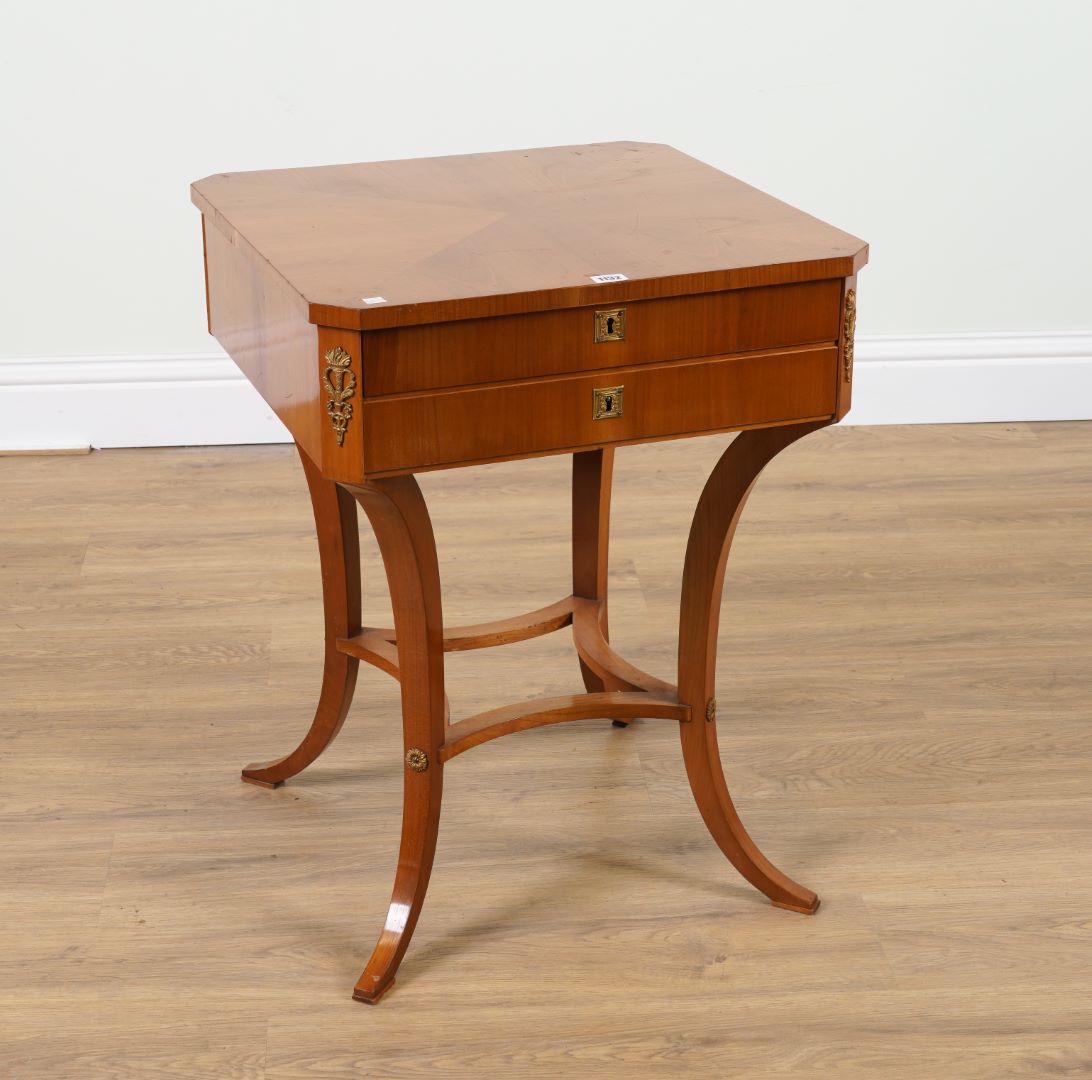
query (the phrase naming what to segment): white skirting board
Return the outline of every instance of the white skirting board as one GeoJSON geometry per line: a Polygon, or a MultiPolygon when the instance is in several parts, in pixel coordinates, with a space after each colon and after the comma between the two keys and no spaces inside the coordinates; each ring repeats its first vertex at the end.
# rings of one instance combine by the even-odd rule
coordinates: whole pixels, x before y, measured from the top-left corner
{"type": "Polygon", "coordinates": [[[842,422],[861,425],[1076,420],[1092,419],[1092,332],[1046,332],[862,337],[856,343],[852,410],[842,422]]]}
{"type": "MultiPolygon", "coordinates": [[[[0,358],[0,451],[121,447],[269,443],[290,441],[286,429],[224,354],[0,358]]],[[[844,423],[865,424],[946,423],[1092,419],[1092,332],[1049,332],[861,337],[856,344],[854,406],[844,423]]]]}
{"type": "Polygon", "coordinates": [[[179,355],[103,356],[0,359],[0,451],[91,447],[95,448],[270,443],[291,441],[288,431],[225,353],[179,355]]]}

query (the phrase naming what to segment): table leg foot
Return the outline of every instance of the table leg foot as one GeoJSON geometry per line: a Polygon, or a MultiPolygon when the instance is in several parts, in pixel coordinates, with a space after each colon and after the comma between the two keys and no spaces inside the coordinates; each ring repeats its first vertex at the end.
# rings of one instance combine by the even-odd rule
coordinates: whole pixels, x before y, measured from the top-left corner
{"type": "Polygon", "coordinates": [[[715,466],[699,499],[689,536],[683,573],[679,650],[679,700],[692,706],[692,721],[680,725],[682,751],[688,778],[697,806],[715,842],[740,873],[777,906],[804,913],[813,913],[820,903],[816,894],[783,874],[761,852],[743,826],[729,794],[722,767],[717,740],[717,705],[714,697],[716,648],[725,568],[732,539],[746,500],[760,473],[776,454],[803,436],[825,425],[822,421],[742,432],[734,439],[715,466]]]}
{"type": "Polygon", "coordinates": [[[356,503],[351,494],[324,476],[303,450],[298,447],[312,501],[319,549],[324,604],[326,645],[323,676],[318,705],[310,728],[296,749],[284,757],[270,762],[252,763],[243,769],[242,780],[266,787],[276,787],[311,764],[335,738],[345,720],[353,697],[359,663],[358,659],[338,651],[336,640],[360,631],[360,566],[356,503]]]}
{"type": "Polygon", "coordinates": [[[354,1000],[368,1004],[376,1004],[395,984],[396,979],[392,978],[382,985],[366,986],[357,985],[354,989],[352,996],[354,1000]]]}
{"type": "Polygon", "coordinates": [[[820,906],[821,902],[819,896],[814,896],[813,902],[807,906],[773,900],[771,902],[773,906],[808,915],[812,915],[816,913],[820,906]]]}
{"type": "Polygon", "coordinates": [[[291,753],[280,759],[268,762],[251,763],[242,769],[242,779],[246,782],[269,788],[276,788],[311,764],[333,740],[340,729],[348,712],[356,682],[359,661],[328,647],[320,697],[313,722],[304,739],[291,753]]]}
{"type": "Polygon", "coordinates": [[[384,926],[374,950],[354,989],[354,999],[375,1003],[393,983],[395,974],[409,945],[424,903],[434,858],[438,832],[442,783],[442,766],[438,760],[430,763],[426,773],[406,771],[402,835],[392,896],[384,926]]]}
{"type": "Polygon", "coordinates": [[[412,936],[424,902],[436,850],[442,794],[443,768],[440,751],[445,735],[444,652],[439,575],[432,527],[418,484],[411,475],[374,481],[351,489],[371,521],[387,575],[396,631],[403,723],[403,818],[397,868],[387,917],[374,950],[353,992],[356,999],[374,1003],[390,986],[412,936]]]}
{"type": "Polygon", "coordinates": [[[808,914],[818,909],[819,900],[815,893],[794,881],[775,867],[762,853],[747,832],[740,819],[729,794],[720,761],[714,724],[696,715],[689,723],[680,724],[684,760],[690,785],[700,812],[711,835],[724,854],[744,878],[765,895],[777,906],[808,914]]]}

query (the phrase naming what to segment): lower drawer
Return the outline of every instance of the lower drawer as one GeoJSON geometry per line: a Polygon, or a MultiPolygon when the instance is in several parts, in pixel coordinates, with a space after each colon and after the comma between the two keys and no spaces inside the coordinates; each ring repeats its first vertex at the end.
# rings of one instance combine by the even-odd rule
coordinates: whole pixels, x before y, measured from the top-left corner
{"type": "Polygon", "coordinates": [[[834,415],[838,350],[831,344],[768,353],[714,357],[575,375],[369,399],[362,402],[365,474],[373,476],[543,454],[579,448],[834,415]]]}

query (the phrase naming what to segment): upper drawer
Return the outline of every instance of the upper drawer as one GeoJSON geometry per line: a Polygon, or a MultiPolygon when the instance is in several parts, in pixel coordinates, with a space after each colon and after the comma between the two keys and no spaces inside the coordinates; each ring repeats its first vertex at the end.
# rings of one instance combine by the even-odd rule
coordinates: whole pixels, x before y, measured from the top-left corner
{"type": "Polygon", "coordinates": [[[364,394],[368,397],[445,387],[494,382],[831,341],[838,339],[842,281],[830,280],[655,299],[619,304],[414,326],[364,333],[363,342],[364,394]],[[596,310],[605,311],[599,336],[609,329],[607,340],[596,340],[596,310]],[[624,308],[622,338],[616,322],[606,322],[617,308],[624,308]]]}

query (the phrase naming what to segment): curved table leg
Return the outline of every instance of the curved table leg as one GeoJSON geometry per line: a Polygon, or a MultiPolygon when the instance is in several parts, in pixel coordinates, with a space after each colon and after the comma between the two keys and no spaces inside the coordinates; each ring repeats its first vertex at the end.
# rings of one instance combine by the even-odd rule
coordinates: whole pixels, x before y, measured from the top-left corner
{"type": "MultiPolygon", "coordinates": [[[[604,640],[609,640],[607,621],[607,590],[610,508],[614,452],[612,447],[573,453],[572,490],[572,560],[573,596],[590,600],[601,600],[600,623],[604,640]]],[[[580,658],[579,663],[584,684],[588,693],[628,689],[613,679],[600,677],[580,658]]],[[[628,727],[628,720],[614,719],[615,727],[628,727]]]]}
{"type": "Polygon", "coordinates": [[[404,736],[403,822],[397,868],[390,907],[379,940],[354,990],[353,998],[374,1004],[390,987],[414,930],[423,904],[435,854],[441,805],[443,767],[440,755],[445,725],[443,631],[438,567],[432,526],[418,484],[412,476],[400,476],[350,488],[371,521],[383,559],[391,595],[399,664],[404,736]]]}
{"type": "Polygon", "coordinates": [[[809,914],[819,907],[819,898],[811,891],[788,878],[767,860],[746,831],[733,805],[723,773],[716,736],[715,669],[720,608],[726,562],[733,535],[747,497],[760,472],[777,453],[801,437],[825,425],[825,421],[741,432],[731,443],[714,468],[699,500],[688,539],[683,576],[680,622],[678,700],[692,705],[692,722],[680,724],[682,749],[690,785],[700,811],[715,842],[743,876],[777,906],[809,914]]]}
{"type": "Polygon", "coordinates": [[[315,518],[320,560],[325,624],[325,653],[323,677],[319,700],[311,727],[297,748],[281,759],[248,765],[242,771],[242,779],[260,786],[276,787],[311,764],[333,740],[341,728],[350,707],[356,683],[359,660],[337,650],[336,640],[358,633],[361,627],[360,566],[356,504],[352,496],[333,481],[327,479],[297,443],[309,489],[315,518]]]}

